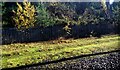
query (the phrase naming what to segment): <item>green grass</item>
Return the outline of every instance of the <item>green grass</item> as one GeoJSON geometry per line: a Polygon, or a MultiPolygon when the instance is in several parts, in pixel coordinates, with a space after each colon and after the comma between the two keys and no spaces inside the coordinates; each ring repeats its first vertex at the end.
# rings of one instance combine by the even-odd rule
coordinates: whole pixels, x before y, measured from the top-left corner
{"type": "MultiPolygon", "coordinates": [[[[72,40],[72,42],[68,43],[57,43],[53,44],[48,41],[46,42],[30,43],[23,43],[21,44],[19,43],[7,45],[1,45],[0,49],[2,49],[2,54],[1,53],[0,55],[2,55],[2,64],[2,68],[6,68],[17,67],[19,66],[32,64],[45,62],[48,61],[58,60],[63,58],[67,58],[81,55],[90,54],[100,52],[104,52],[108,51],[115,50],[119,49],[118,44],[120,36],[114,35],[110,35],[108,36],[104,36],[100,38],[85,38],[72,40]]],[[[70,41],[68,40],[67,40],[65,41],[70,41]]]]}

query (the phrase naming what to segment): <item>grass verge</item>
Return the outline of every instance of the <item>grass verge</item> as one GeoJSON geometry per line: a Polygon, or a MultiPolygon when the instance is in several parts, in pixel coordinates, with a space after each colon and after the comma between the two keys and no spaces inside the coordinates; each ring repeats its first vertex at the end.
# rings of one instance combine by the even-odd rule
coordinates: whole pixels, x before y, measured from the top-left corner
{"type": "MultiPolygon", "coordinates": [[[[58,60],[64,58],[66,58],[82,55],[96,53],[100,52],[104,52],[119,49],[119,48],[118,44],[120,40],[120,36],[116,35],[111,35],[107,36],[104,36],[100,38],[90,38],[76,39],[71,41],[73,42],[65,43],[58,43],[52,44],[48,42],[31,43],[23,43],[21,44],[19,43],[7,45],[1,45],[0,49],[2,49],[2,54],[1,53],[0,55],[2,55],[2,64],[2,68],[6,68],[17,67],[19,66],[32,64],[45,62],[48,61],[58,60]]],[[[69,41],[68,39],[67,41],[69,41]]]]}

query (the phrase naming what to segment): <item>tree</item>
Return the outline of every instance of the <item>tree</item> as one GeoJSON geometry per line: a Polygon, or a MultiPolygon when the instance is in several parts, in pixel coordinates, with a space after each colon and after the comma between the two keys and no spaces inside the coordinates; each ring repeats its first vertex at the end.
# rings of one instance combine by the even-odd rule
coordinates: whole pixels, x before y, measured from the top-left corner
{"type": "Polygon", "coordinates": [[[14,27],[14,23],[12,22],[14,22],[12,17],[14,13],[13,14],[12,10],[16,10],[17,6],[15,2],[1,2],[2,4],[2,25],[3,29],[5,27],[14,27]]]}
{"type": "Polygon", "coordinates": [[[36,20],[37,26],[41,26],[45,27],[54,25],[55,23],[54,17],[51,16],[47,10],[46,4],[44,3],[38,3],[38,6],[36,7],[37,13],[37,22],[36,20]]]}
{"type": "Polygon", "coordinates": [[[23,4],[23,6],[18,3],[17,4],[18,7],[16,12],[14,9],[13,11],[15,15],[14,17],[13,15],[13,19],[15,23],[15,27],[16,26],[18,30],[25,29],[29,28],[30,27],[34,26],[35,20],[36,22],[35,17],[36,19],[35,13],[35,9],[34,5],[31,5],[31,3],[26,1],[24,1],[23,4]]]}
{"type": "Polygon", "coordinates": [[[63,37],[69,37],[70,34],[71,36],[71,26],[70,28],[71,25],[76,23],[75,19],[74,18],[76,14],[74,9],[73,11],[74,8],[73,8],[74,5],[71,3],[62,3],[56,2],[58,3],[49,3],[48,9],[52,17],[53,16],[54,17],[56,22],[57,22],[56,25],[61,25],[59,24],[64,25],[63,29],[65,32],[65,36],[63,37]],[[71,7],[71,6],[72,6],[72,7],[71,7]]]}
{"type": "Polygon", "coordinates": [[[117,26],[117,33],[120,34],[120,2],[116,2],[116,3],[112,5],[116,5],[112,7],[114,8],[113,12],[114,10],[114,17],[113,17],[115,25],[117,26]]]}
{"type": "Polygon", "coordinates": [[[118,16],[119,14],[118,19],[118,31],[120,35],[120,1],[119,3],[119,12],[118,16]]]}

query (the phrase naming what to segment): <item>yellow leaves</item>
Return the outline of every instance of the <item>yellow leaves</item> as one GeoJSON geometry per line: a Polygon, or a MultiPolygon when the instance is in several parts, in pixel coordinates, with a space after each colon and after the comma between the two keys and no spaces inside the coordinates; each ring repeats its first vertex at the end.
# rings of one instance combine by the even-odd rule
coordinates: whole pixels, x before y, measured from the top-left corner
{"type": "Polygon", "coordinates": [[[35,9],[33,5],[31,8],[32,13],[33,12],[35,12],[35,10],[33,9],[35,9]]]}
{"type": "Polygon", "coordinates": [[[106,1],[107,0],[101,0],[102,5],[104,10],[106,11],[107,10],[106,1]]]}
{"type": "Polygon", "coordinates": [[[18,8],[16,12],[14,10],[12,11],[16,14],[13,18],[13,19],[15,22],[15,24],[18,29],[18,30],[22,29],[26,28],[24,29],[34,26],[34,22],[36,21],[35,18],[36,17],[35,14],[35,7],[33,5],[32,6],[30,2],[24,1],[23,4],[23,6],[22,6],[18,3],[17,2],[18,8]]]}
{"type": "Polygon", "coordinates": [[[65,31],[72,29],[67,26],[69,25],[67,25],[62,29],[67,30],[65,31]]]}
{"type": "Polygon", "coordinates": [[[29,1],[27,4],[28,4],[28,7],[32,6],[31,5],[29,1]]]}
{"type": "Polygon", "coordinates": [[[22,12],[22,10],[23,10],[21,5],[17,3],[18,9],[19,7],[20,12],[22,12]]]}
{"type": "Polygon", "coordinates": [[[13,13],[17,13],[13,10],[12,11],[13,13]]]}
{"type": "Polygon", "coordinates": [[[23,5],[27,5],[27,0],[24,0],[23,5]]]}

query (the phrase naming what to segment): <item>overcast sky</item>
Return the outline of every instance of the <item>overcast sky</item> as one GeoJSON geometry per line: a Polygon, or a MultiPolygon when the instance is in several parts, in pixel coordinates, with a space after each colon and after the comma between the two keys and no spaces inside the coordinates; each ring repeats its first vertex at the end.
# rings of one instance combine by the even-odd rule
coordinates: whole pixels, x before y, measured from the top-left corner
{"type": "Polygon", "coordinates": [[[114,1],[115,0],[109,0],[109,2],[111,5],[114,1]]]}

